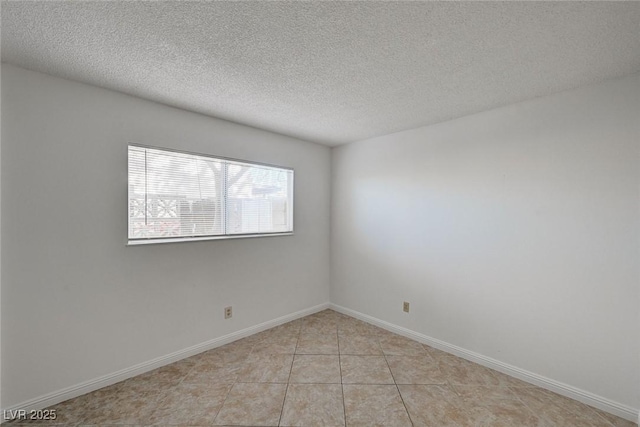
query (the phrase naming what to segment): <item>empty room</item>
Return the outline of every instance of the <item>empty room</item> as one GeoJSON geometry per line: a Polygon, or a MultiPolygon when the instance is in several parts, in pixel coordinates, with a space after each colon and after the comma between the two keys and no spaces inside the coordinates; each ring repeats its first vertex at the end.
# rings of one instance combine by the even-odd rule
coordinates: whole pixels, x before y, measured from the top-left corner
{"type": "Polygon", "coordinates": [[[640,407],[640,2],[114,1],[2,1],[0,91],[0,422],[13,426],[242,426],[637,427],[640,407]]]}

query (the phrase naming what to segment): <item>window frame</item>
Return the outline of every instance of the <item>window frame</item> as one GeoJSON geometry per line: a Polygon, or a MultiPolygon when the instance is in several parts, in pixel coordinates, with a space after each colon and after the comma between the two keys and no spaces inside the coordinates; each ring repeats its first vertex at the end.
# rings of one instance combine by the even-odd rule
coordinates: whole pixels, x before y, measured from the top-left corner
{"type": "Polygon", "coordinates": [[[181,243],[199,241],[241,239],[245,238],[266,237],[287,236],[294,235],[295,227],[294,201],[295,199],[295,172],[294,168],[266,163],[215,155],[204,153],[199,153],[186,150],[174,149],[130,142],[126,144],[127,156],[127,246],[132,246],[153,244],[176,243],[181,243]],[[232,162],[238,164],[244,164],[250,166],[261,166],[272,168],[280,169],[291,173],[291,184],[287,191],[290,202],[290,213],[288,214],[291,224],[291,230],[282,232],[242,233],[226,234],[227,203],[226,172],[229,163],[224,163],[225,167],[222,204],[223,206],[223,225],[225,234],[219,235],[190,236],[174,237],[162,237],[130,238],[129,233],[131,225],[129,185],[129,147],[149,149],[207,158],[224,162],[232,162]]]}

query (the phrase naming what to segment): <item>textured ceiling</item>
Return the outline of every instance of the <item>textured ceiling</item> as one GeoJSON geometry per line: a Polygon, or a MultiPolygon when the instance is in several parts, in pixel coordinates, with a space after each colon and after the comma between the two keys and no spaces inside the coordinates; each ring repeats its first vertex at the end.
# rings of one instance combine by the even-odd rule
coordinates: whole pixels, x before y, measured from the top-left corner
{"type": "Polygon", "coordinates": [[[178,107],[330,145],[358,140],[445,120],[598,81],[640,71],[640,3],[632,2],[488,2],[292,2],[2,2],[2,60],[19,66],[128,93],[178,107]]]}

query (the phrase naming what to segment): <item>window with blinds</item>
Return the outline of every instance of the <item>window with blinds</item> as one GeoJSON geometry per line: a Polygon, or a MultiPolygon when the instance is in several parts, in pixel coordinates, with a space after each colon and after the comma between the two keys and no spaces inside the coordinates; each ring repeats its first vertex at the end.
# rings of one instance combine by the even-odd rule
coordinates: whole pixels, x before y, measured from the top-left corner
{"type": "Polygon", "coordinates": [[[128,232],[129,244],[154,243],[174,241],[285,234],[293,233],[293,170],[289,169],[215,157],[133,145],[128,146],[128,183],[129,221],[128,232]]]}

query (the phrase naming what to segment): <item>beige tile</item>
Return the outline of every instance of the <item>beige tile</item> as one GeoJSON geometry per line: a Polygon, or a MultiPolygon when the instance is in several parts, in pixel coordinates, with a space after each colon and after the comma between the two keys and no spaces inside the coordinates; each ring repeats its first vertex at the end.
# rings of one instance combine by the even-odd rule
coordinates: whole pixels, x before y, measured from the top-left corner
{"type": "Polygon", "coordinates": [[[251,338],[251,341],[254,346],[258,343],[270,338],[278,334],[274,334],[271,330],[272,329],[267,329],[269,330],[262,331],[248,337],[246,338],[251,338]]]}
{"type": "Polygon", "coordinates": [[[441,357],[437,359],[437,363],[440,370],[448,381],[452,384],[487,385],[496,386],[500,384],[499,380],[493,375],[489,369],[464,359],[452,355],[447,357],[441,357]]]}
{"type": "Polygon", "coordinates": [[[225,345],[219,347],[211,350],[205,353],[213,354],[217,354],[223,356],[232,356],[240,354],[244,354],[245,355],[250,352],[252,347],[256,343],[246,339],[241,339],[225,345]]]}
{"type": "Polygon", "coordinates": [[[250,351],[253,345],[262,340],[261,333],[257,333],[252,335],[248,336],[236,341],[237,344],[247,350],[250,351]]]}
{"type": "Polygon", "coordinates": [[[637,423],[629,421],[612,414],[603,411],[596,408],[590,407],[593,411],[606,420],[615,427],[637,427],[638,425],[637,423]]]}
{"type": "Polygon", "coordinates": [[[186,377],[196,364],[196,360],[190,358],[151,371],[141,375],[139,375],[121,383],[123,389],[132,389],[138,393],[142,393],[151,391],[155,391],[160,388],[177,385],[186,377]]]}
{"type": "Polygon", "coordinates": [[[314,318],[322,318],[330,315],[335,312],[334,311],[330,309],[327,308],[316,312],[306,316],[301,319],[305,320],[303,319],[314,318]]]}
{"type": "Polygon", "coordinates": [[[551,425],[559,427],[611,427],[611,424],[600,416],[588,406],[579,402],[539,388],[511,388],[512,392],[528,407],[535,413],[539,415],[547,421],[551,425]]]}
{"type": "Polygon", "coordinates": [[[489,369],[492,375],[497,378],[501,386],[512,387],[523,387],[536,388],[537,386],[526,382],[511,376],[494,370],[489,369]]]}
{"type": "Polygon", "coordinates": [[[301,330],[302,334],[314,333],[318,334],[331,333],[337,333],[338,321],[337,319],[321,318],[317,317],[308,317],[303,319],[301,330]]]}
{"type": "Polygon", "coordinates": [[[129,395],[133,395],[149,393],[157,393],[163,390],[168,390],[175,386],[176,382],[171,382],[149,381],[148,379],[140,378],[142,376],[136,376],[120,383],[119,384],[118,394],[121,398],[129,395]]]}
{"type": "Polygon", "coordinates": [[[370,329],[369,330],[375,335],[379,337],[385,336],[391,334],[395,334],[391,332],[379,327],[372,325],[370,325],[370,329]]]}
{"type": "Polygon", "coordinates": [[[300,333],[301,327],[303,322],[301,318],[297,320],[291,321],[267,330],[268,335],[272,336],[279,335],[296,335],[300,333]]]}
{"type": "Polygon", "coordinates": [[[446,383],[446,378],[439,369],[438,364],[434,361],[432,357],[418,356],[387,356],[387,361],[393,375],[394,380],[398,384],[442,384],[446,383]]]}
{"type": "MultiPolygon", "coordinates": [[[[87,394],[52,406],[46,409],[55,411],[55,419],[51,420],[33,420],[21,418],[17,418],[13,421],[6,424],[12,426],[21,425],[46,424],[49,425],[73,425],[82,422],[87,416],[87,412],[92,404],[91,394],[87,394]]],[[[29,418],[29,414],[25,415],[29,418]]]]}
{"type": "Polygon", "coordinates": [[[479,403],[476,401],[465,401],[464,407],[470,414],[473,427],[511,427],[515,426],[522,427],[546,427],[547,425],[543,418],[533,413],[530,409],[517,399],[502,399],[500,400],[489,400],[479,403]]]}
{"type": "Polygon", "coordinates": [[[235,364],[213,363],[209,364],[203,363],[197,363],[194,367],[184,379],[183,383],[234,383],[243,364],[235,364]]]}
{"type": "Polygon", "coordinates": [[[471,400],[479,402],[486,401],[491,401],[509,399],[514,400],[518,398],[508,387],[498,386],[470,385],[463,385],[457,384],[452,386],[452,389],[464,400],[471,400]]]}
{"type": "Polygon", "coordinates": [[[132,389],[126,392],[122,392],[119,390],[110,391],[105,393],[104,389],[95,391],[89,395],[91,402],[85,416],[83,423],[90,424],[145,424],[149,418],[158,407],[161,401],[170,390],[169,386],[165,386],[153,391],[138,393],[132,389]]]}
{"type": "Polygon", "coordinates": [[[397,335],[386,335],[379,337],[379,343],[385,355],[423,356],[429,356],[424,346],[416,341],[397,335]]]}
{"type": "Polygon", "coordinates": [[[535,386],[330,310],[326,310],[234,342],[54,406],[58,419],[47,422],[10,422],[11,426],[46,424],[56,427],[81,425],[98,427],[117,426],[192,426],[217,424],[240,425],[344,425],[345,417],[348,425],[411,425],[400,394],[415,426],[568,427],[631,427],[635,424],[535,386]],[[391,384],[355,384],[351,382],[377,382],[391,384]]]}
{"type": "MultiPolygon", "coordinates": [[[[108,421],[103,414],[98,413],[104,408],[114,406],[125,403],[129,398],[146,394],[130,388],[123,392],[123,384],[132,382],[135,378],[97,390],[72,400],[84,400],[84,408],[85,412],[82,422],[88,424],[102,421],[104,422],[108,421]]],[[[64,403],[69,403],[72,401],[68,401],[64,403]]]]}
{"type": "Polygon", "coordinates": [[[550,400],[555,396],[555,393],[549,391],[538,387],[533,388],[510,388],[511,392],[518,398],[533,409],[536,407],[543,406],[550,400]]]}
{"type": "Polygon", "coordinates": [[[356,426],[361,426],[365,427],[376,426],[387,426],[391,427],[400,426],[412,426],[411,422],[395,385],[343,385],[346,420],[347,427],[356,426]]]}
{"type": "Polygon", "coordinates": [[[152,412],[144,424],[165,425],[202,426],[212,424],[226,397],[232,386],[231,384],[181,384],[173,389],[161,403],[156,410],[152,412]]]}
{"type": "Polygon", "coordinates": [[[394,384],[394,380],[389,369],[384,356],[367,356],[343,355],[339,357],[343,384],[394,384]]]}
{"type": "Polygon", "coordinates": [[[306,317],[310,318],[314,318],[330,320],[339,320],[347,318],[349,318],[349,316],[347,316],[331,309],[325,309],[325,310],[315,313],[306,317]]]}
{"type": "Polygon", "coordinates": [[[339,356],[329,355],[296,355],[294,360],[289,383],[341,383],[339,356]]]}
{"type": "Polygon", "coordinates": [[[215,420],[214,425],[277,426],[280,418],[287,385],[283,384],[257,383],[238,383],[233,386],[226,399],[215,420]]]}
{"type": "Polygon", "coordinates": [[[342,386],[338,384],[290,384],[287,390],[280,426],[345,426],[342,386]]]}
{"type": "Polygon", "coordinates": [[[284,383],[288,382],[293,360],[293,355],[267,354],[269,355],[252,355],[238,372],[237,382],[261,382],[284,383]]]}
{"type": "Polygon", "coordinates": [[[378,341],[377,335],[367,335],[348,333],[343,332],[339,334],[339,346],[340,354],[363,355],[384,355],[378,341]]]}
{"type": "Polygon", "coordinates": [[[203,353],[200,353],[193,356],[183,359],[175,363],[183,363],[193,365],[199,360],[199,356],[203,353]]]}
{"type": "Polygon", "coordinates": [[[234,346],[230,347],[225,346],[220,348],[208,351],[200,354],[194,357],[195,361],[194,367],[200,365],[232,365],[237,366],[242,364],[246,359],[250,353],[252,347],[246,346],[238,347],[234,346]]]}
{"type": "Polygon", "coordinates": [[[338,326],[338,330],[340,333],[347,334],[372,335],[377,335],[380,329],[372,325],[362,321],[356,319],[350,318],[346,318],[339,322],[338,326]]]}
{"type": "Polygon", "coordinates": [[[532,427],[543,427],[547,425],[543,417],[533,412],[530,408],[520,401],[517,397],[509,388],[502,386],[464,385],[454,385],[453,388],[463,401],[462,406],[466,412],[470,414],[474,426],[509,427],[513,426],[532,427]]]}
{"type": "Polygon", "coordinates": [[[339,354],[337,333],[331,332],[327,333],[302,333],[299,338],[298,345],[296,349],[296,354],[339,354]]]}
{"type": "Polygon", "coordinates": [[[269,354],[294,354],[295,352],[298,339],[298,335],[278,335],[255,344],[252,350],[251,354],[258,354],[262,355],[269,354]]]}
{"type": "Polygon", "coordinates": [[[393,332],[380,328],[376,328],[375,330],[375,334],[378,338],[389,337],[395,337],[399,336],[399,335],[393,332]]]}
{"type": "Polygon", "coordinates": [[[432,357],[437,360],[438,358],[443,357],[449,357],[453,356],[452,354],[435,348],[427,345],[423,343],[423,346],[432,357]]]}
{"type": "Polygon", "coordinates": [[[473,423],[473,414],[464,407],[462,399],[448,386],[434,385],[398,385],[404,403],[415,426],[444,427],[475,427],[473,423]]]}

